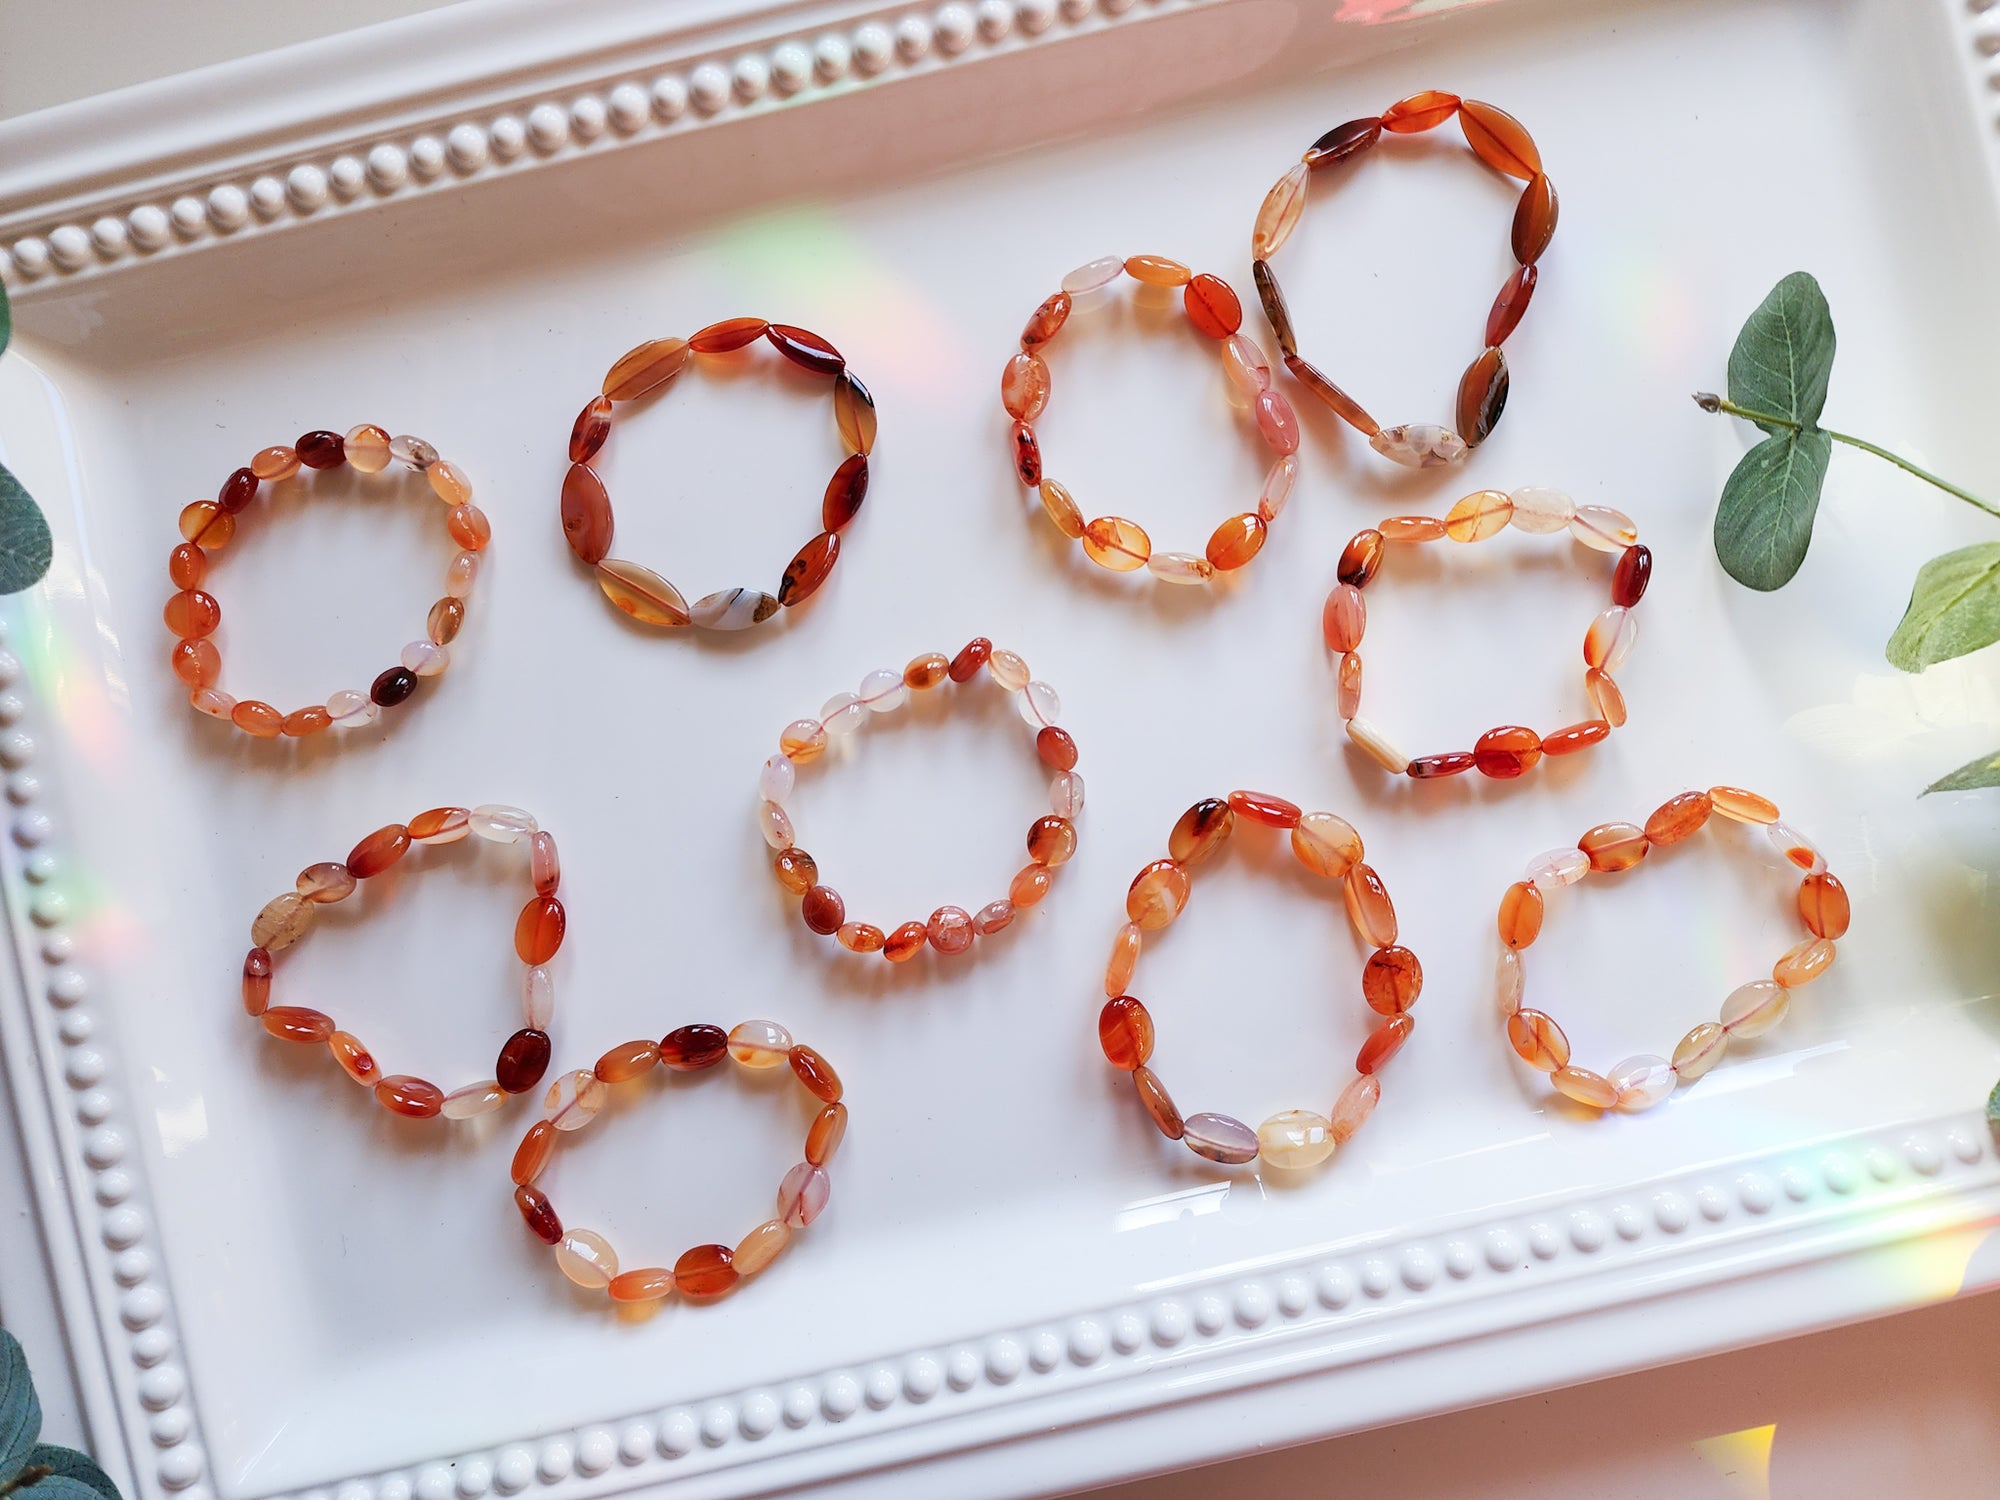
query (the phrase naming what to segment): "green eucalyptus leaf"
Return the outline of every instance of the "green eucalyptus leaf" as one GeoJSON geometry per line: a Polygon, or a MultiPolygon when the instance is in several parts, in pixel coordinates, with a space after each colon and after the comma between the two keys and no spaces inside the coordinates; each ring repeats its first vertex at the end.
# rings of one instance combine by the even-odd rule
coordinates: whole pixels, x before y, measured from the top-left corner
{"type": "Polygon", "coordinates": [[[9,471],[0,465],[0,594],[12,594],[31,587],[45,575],[51,562],[52,538],[46,520],[33,500],[9,471]]]}
{"type": "Polygon", "coordinates": [[[22,1468],[40,1433],[42,1414],[23,1350],[17,1339],[4,1328],[0,1328],[0,1479],[10,1478],[22,1468]]]}
{"type": "Polygon", "coordinates": [[[1750,588],[1767,592],[1780,588],[1796,574],[1805,557],[1831,453],[1831,439],[1820,429],[1785,431],[1762,440],[1747,452],[1726,481],[1714,523],[1714,545],[1719,560],[1733,579],[1750,588]]]}
{"type": "Polygon", "coordinates": [[[11,307],[4,283],[0,281],[0,353],[4,353],[11,339],[12,324],[11,319],[11,307]]]}
{"type": "MultiPolygon", "coordinates": [[[[1974,759],[1925,788],[1925,795],[1936,792],[1959,791],[2000,786],[2000,751],[1974,759]]],[[[1994,1106],[1989,1099],[1989,1112],[1994,1106]]]]}
{"type": "Polygon", "coordinates": [[[37,1444],[29,1453],[26,1462],[30,1465],[44,1465],[52,1471],[49,1477],[36,1483],[34,1500],[121,1500],[117,1487],[108,1475],[88,1456],[75,1450],[51,1444],[37,1444]],[[65,1481],[60,1487],[55,1483],[58,1479],[65,1481]]]}
{"type": "Polygon", "coordinates": [[[1930,560],[1920,569],[1904,616],[1886,646],[1888,662],[1907,672],[1918,672],[1935,663],[1959,657],[2000,640],[2000,541],[1965,547],[1930,560]]]}
{"type": "MultiPolygon", "coordinates": [[[[1809,273],[1796,272],[1782,279],[1746,321],[1732,349],[1728,366],[1729,399],[1740,405],[1779,416],[1808,429],[1816,427],[1826,399],[1836,343],[1830,310],[1818,283],[1809,273]]],[[[1775,424],[1759,423],[1772,436],[1791,430],[1775,424]]]]}
{"type": "Polygon", "coordinates": [[[1986,1106],[1986,1113],[1989,1124],[2000,1130],[2000,1083],[1996,1083],[1995,1087],[1989,1094],[1986,1106]]]}

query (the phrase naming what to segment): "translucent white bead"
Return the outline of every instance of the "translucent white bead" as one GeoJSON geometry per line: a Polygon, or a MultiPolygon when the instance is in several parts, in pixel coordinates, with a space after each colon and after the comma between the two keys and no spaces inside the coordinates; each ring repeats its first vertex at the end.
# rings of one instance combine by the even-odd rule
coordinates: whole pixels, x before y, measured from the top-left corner
{"type": "Polygon", "coordinates": [[[1016,701],[1020,716],[1029,724],[1037,729],[1055,724],[1060,716],[1060,699],[1051,685],[1039,680],[1031,680],[1021,691],[1016,701]]]}
{"type": "Polygon", "coordinates": [[[795,841],[793,824],[782,805],[769,801],[765,801],[759,804],[758,817],[759,827],[767,844],[774,850],[782,850],[792,847],[795,841]]]}
{"type": "Polygon", "coordinates": [[[463,1119],[490,1112],[505,1103],[508,1097],[495,1080],[485,1080],[454,1091],[446,1096],[441,1107],[442,1116],[452,1119],[463,1119]]]}
{"type": "Polygon", "coordinates": [[[1357,716],[1346,721],[1346,732],[1354,744],[1391,774],[1400,775],[1407,771],[1410,757],[1391,741],[1381,729],[1365,718],[1357,716]]]}
{"type": "Polygon", "coordinates": [[[449,653],[445,648],[427,640],[409,642],[402,650],[400,657],[401,665],[419,677],[437,676],[445,670],[449,662],[449,653]]]}
{"type": "Polygon", "coordinates": [[[1764,980],[1746,984],[1733,991],[1724,1001],[1720,1011],[1721,1024],[1735,1037],[1752,1038],[1762,1035],[1781,1022],[1789,1009],[1790,991],[1774,981],[1764,980]]]}
{"type": "Polygon", "coordinates": [[[1080,813],[1084,805],[1084,783],[1080,775],[1072,771],[1058,774],[1050,783],[1052,810],[1056,815],[1073,821],[1080,813]]]}
{"type": "Polygon", "coordinates": [[[1434,468],[1457,462],[1468,450],[1464,439],[1451,429],[1432,424],[1406,424],[1382,428],[1369,439],[1371,447],[1386,458],[1410,468],[1434,468]]]}
{"type": "Polygon", "coordinates": [[[1008,691],[1018,691],[1027,685],[1031,677],[1027,663],[1021,656],[1010,650],[995,647],[990,654],[987,663],[987,669],[995,682],[1008,691]]]}
{"type": "Polygon", "coordinates": [[[1577,507],[1568,524],[1569,532],[1579,543],[1600,551],[1615,554],[1620,553],[1636,543],[1638,534],[1635,525],[1629,517],[1612,508],[1598,505],[1582,505],[1577,507]]]}
{"type": "Polygon", "coordinates": [[[741,1022],[728,1033],[728,1049],[732,1058],[744,1066],[758,1069],[774,1067],[784,1064],[793,1045],[793,1037],[783,1025],[769,1020],[755,1019],[741,1022]]]}
{"type": "Polygon", "coordinates": [[[1616,1065],[1607,1076],[1618,1092],[1614,1107],[1623,1112],[1638,1112],[1655,1106],[1672,1093],[1678,1082],[1678,1075],[1666,1058],[1655,1055],[1643,1054],[1627,1058],[1616,1065]]]}
{"type": "Polygon", "coordinates": [[[588,1290],[599,1290],[607,1287],[619,1272],[618,1256],[603,1235],[587,1229],[570,1229],[555,1247],[555,1258],[564,1275],[577,1285],[588,1290]]]}
{"type": "Polygon", "coordinates": [[[1124,261],[1118,257],[1100,257],[1078,267],[1061,280],[1061,290],[1073,296],[1093,291],[1108,284],[1123,272],[1124,261]]]}
{"type": "Polygon", "coordinates": [[[537,832],[538,826],[533,816],[520,808],[501,804],[484,804],[473,808],[469,820],[471,830],[475,835],[497,843],[508,844],[523,842],[537,832]]]}
{"type": "Polygon", "coordinates": [[[1781,820],[1765,826],[1766,842],[1757,852],[1762,859],[1778,868],[1793,871],[1803,876],[1819,874],[1826,870],[1826,861],[1817,849],[1794,828],[1781,820]]]}
{"type": "Polygon", "coordinates": [[[1279,458],[1267,472],[1261,490],[1256,512],[1267,523],[1275,520],[1285,508],[1299,469],[1297,454],[1287,454],[1279,458]]]}
{"type": "Polygon", "coordinates": [[[1287,1170],[1298,1170],[1317,1165],[1332,1155],[1336,1144],[1329,1120],[1315,1112],[1306,1110],[1287,1110],[1271,1116],[1258,1127],[1259,1154],[1269,1166],[1287,1170]]]}
{"type": "Polygon", "coordinates": [[[546,1031],[553,1019],[555,1007],[555,995],[551,972],[544,966],[530,966],[525,973],[523,987],[524,1019],[529,1028],[546,1031]]]}
{"type": "Polygon", "coordinates": [[[1523,963],[1519,951],[1503,948],[1496,963],[1494,978],[1495,997],[1502,1016],[1511,1015],[1520,1008],[1525,982],[1523,963]]]}
{"type": "Polygon", "coordinates": [[[574,1131],[588,1124],[602,1108],[608,1096],[608,1087],[589,1070],[576,1070],[562,1075],[551,1084],[544,1096],[545,1117],[560,1131],[574,1131]]]}
{"type": "Polygon", "coordinates": [[[861,681],[857,697],[873,712],[884,713],[899,709],[909,701],[910,691],[903,679],[902,673],[894,669],[884,668],[869,672],[861,681]]]}
{"type": "Polygon", "coordinates": [[[324,704],[334,724],[342,728],[357,728],[373,722],[379,717],[380,709],[365,692],[357,690],[341,690],[331,694],[324,704]]]}
{"type": "Polygon", "coordinates": [[[1208,582],[1214,575],[1215,570],[1205,557],[1193,553],[1173,551],[1154,552],[1147,558],[1146,568],[1152,576],[1166,583],[1189,586],[1198,586],[1208,582]]]}
{"type": "Polygon", "coordinates": [[[394,437],[390,442],[390,456],[397,462],[417,472],[424,472],[439,461],[440,456],[437,449],[427,441],[407,434],[394,437]]]}
{"type": "Polygon", "coordinates": [[[1586,663],[1609,674],[1617,671],[1627,659],[1635,645],[1638,631],[1636,612],[1628,607],[1611,606],[1599,614],[1587,631],[1584,649],[1586,663]]]}
{"type": "Polygon", "coordinates": [[[820,716],[825,733],[831,738],[842,738],[853,734],[866,722],[868,709],[855,694],[842,692],[834,695],[822,707],[820,716]]]}
{"type": "Polygon", "coordinates": [[[1524,878],[1535,885],[1546,895],[1579,881],[1590,871],[1589,857],[1574,846],[1549,851],[1530,861],[1526,869],[1524,878]]]}
{"type": "Polygon", "coordinates": [[[1577,510],[1574,500],[1566,492],[1546,487],[1531,486],[1514,490],[1510,495],[1514,507],[1509,523],[1517,529],[1534,534],[1552,534],[1568,527],[1577,510]]]}
{"type": "Polygon", "coordinates": [[[768,802],[784,803],[796,786],[796,770],[789,757],[779,754],[768,758],[761,769],[758,783],[760,795],[768,802]]]}

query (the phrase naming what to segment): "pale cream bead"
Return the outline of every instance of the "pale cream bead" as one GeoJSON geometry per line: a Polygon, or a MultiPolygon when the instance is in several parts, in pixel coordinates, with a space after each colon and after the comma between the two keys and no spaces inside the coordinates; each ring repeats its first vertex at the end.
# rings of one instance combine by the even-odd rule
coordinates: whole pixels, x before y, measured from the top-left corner
{"type": "Polygon", "coordinates": [[[344,440],[344,456],[349,465],[359,473],[370,474],[381,472],[391,459],[389,435],[377,425],[363,423],[347,431],[344,440]]]}
{"type": "Polygon", "coordinates": [[[1358,1075],[1349,1082],[1338,1097],[1330,1117],[1330,1132],[1336,1144],[1343,1144],[1352,1139],[1376,1107],[1380,1097],[1380,1081],[1375,1075],[1358,1075]]]}
{"type": "Polygon", "coordinates": [[[1523,876],[1547,896],[1562,888],[1579,882],[1590,870],[1590,859],[1579,849],[1573,846],[1549,851],[1531,860],[1523,876]]]}
{"type": "Polygon", "coordinates": [[[871,671],[861,680],[856,697],[873,713],[886,713],[901,708],[909,701],[910,691],[900,670],[885,668],[871,671]]]}
{"type": "Polygon", "coordinates": [[[1268,362],[1262,350],[1255,341],[1239,331],[1222,340],[1222,360],[1225,372],[1235,397],[1240,397],[1236,404],[1245,405],[1271,384],[1271,374],[1268,362]]]}
{"type": "Polygon", "coordinates": [[[1514,490],[1509,495],[1515,506],[1509,523],[1515,528],[1531,534],[1552,534],[1566,529],[1578,510],[1574,501],[1567,493],[1548,487],[1530,486],[1514,490]]]}
{"type": "Polygon", "coordinates": [[[480,555],[472,551],[462,551],[453,558],[447,569],[444,591],[447,596],[461,600],[470,595],[480,567],[480,555]]]}
{"type": "Polygon", "coordinates": [[[729,1054],[742,1066],[759,1069],[781,1066],[787,1062],[794,1039],[785,1027],[769,1020],[755,1019],[741,1022],[728,1033],[729,1054]]]}
{"type": "Polygon", "coordinates": [[[1054,815],[1073,821],[1080,815],[1084,805],[1084,780],[1077,772],[1071,771],[1058,774],[1050,779],[1050,806],[1054,815]]]}
{"type": "Polygon", "coordinates": [[[1059,697],[1051,685],[1041,680],[1031,680],[1020,692],[1016,699],[1017,710],[1024,721],[1036,730],[1057,724],[1061,708],[1059,697]]]}
{"type": "Polygon", "coordinates": [[[375,721],[380,715],[380,706],[374,703],[368,693],[358,690],[349,689],[337,691],[329,696],[324,705],[335,726],[344,729],[359,728],[375,721]]]}
{"type": "Polygon", "coordinates": [[[1318,1165],[1332,1155],[1336,1145],[1329,1120],[1313,1111],[1295,1109],[1273,1114],[1258,1127],[1259,1155],[1269,1166],[1285,1170],[1298,1170],[1318,1165]]]}
{"type": "Polygon", "coordinates": [[[1810,841],[1784,821],[1780,820],[1765,826],[1766,841],[1758,851],[1760,858],[1778,868],[1809,876],[1824,872],[1826,865],[1824,857],[1810,841]]]}
{"type": "Polygon", "coordinates": [[[519,808],[502,804],[482,804],[472,810],[469,819],[470,828],[475,835],[496,843],[509,844],[525,842],[538,830],[538,824],[532,815],[519,808]]]}
{"type": "Polygon", "coordinates": [[[1729,1034],[1723,1026],[1714,1022],[1703,1022],[1692,1028],[1677,1046],[1673,1054],[1672,1065],[1681,1079],[1692,1081],[1702,1076],[1721,1060],[1727,1048],[1729,1034]]]}
{"type": "Polygon", "coordinates": [[[819,717],[825,733],[832,738],[845,738],[859,730],[866,721],[869,710],[855,693],[836,693],[822,705],[819,717]]]}
{"type": "Polygon", "coordinates": [[[1285,508],[1299,469],[1299,461],[1296,454],[1287,454],[1278,458],[1267,472],[1262,486],[1256,511],[1259,517],[1268,523],[1274,521],[1285,508]]]}
{"type": "Polygon", "coordinates": [[[1651,1054],[1641,1054],[1622,1060],[1606,1075],[1617,1090],[1615,1108],[1622,1112],[1635,1113],[1655,1106],[1672,1093],[1680,1078],[1667,1059],[1651,1054]]]}
{"type": "Polygon", "coordinates": [[[485,1080],[461,1088],[447,1095],[443,1101],[440,1112],[448,1119],[463,1119],[487,1113],[502,1106],[509,1096],[501,1089],[496,1080],[485,1080]]]}
{"type": "Polygon", "coordinates": [[[1346,731],[1351,741],[1391,774],[1400,775],[1407,771],[1410,757],[1392,742],[1381,729],[1370,720],[1357,716],[1346,721],[1346,731]]]}
{"type": "Polygon", "coordinates": [[[988,671],[995,682],[1008,691],[1017,691],[1025,687],[1032,678],[1027,664],[1021,656],[1010,650],[996,648],[991,651],[986,664],[988,671]]]}
{"type": "Polygon", "coordinates": [[[416,472],[423,472],[440,459],[436,448],[426,440],[405,434],[394,437],[389,444],[390,455],[395,461],[416,472]]]}
{"type": "Polygon", "coordinates": [[[599,1113],[608,1097],[608,1087],[589,1070],[576,1070],[560,1076],[551,1084],[544,1096],[545,1116],[558,1131],[572,1131],[583,1128],[599,1113]]]}
{"type": "Polygon", "coordinates": [[[429,677],[441,674],[449,664],[449,654],[446,648],[427,640],[409,642],[402,650],[400,657],[401,665],[419,677],[429,677]]]}
{"type": "Polygon", "coordinates": [[[1735,1037],[1754,1038],[1772,1029],[1783,1019],[1789,1008],[1790,992],[1772,979],[1743,984],[1726,998],[1720,1010],[1720,1022],[1735,1037]]]}
{"type": "Polygon", "coordinates": [[[619,1273],[619,1262],[616,1253],[603,1236],[589,1229],[569,1229],[555,1247],[555,1258],[560,1269],[573,1283],[587,1290],[603,1290],[619,1273]]]}
{"type": "Polygon", "coordinates": [[[1107,285],[1124,271],[1123,257],[1100,257],[1084,264],[1063,277],[1060,286],[1061,290],[1074,296],[1088,293],[1107,285]]]}
{"type": "Polygon", "coordinates": [[[796,768],[788,757],[781,753],[769,757],[760,770],[758,787],[761,796],[765,801],[782,804],[792,793],[796,785],[796,768]]]}
{"type": "Polygon", "coordinates": [[[1156,578],[1167,583],[1183,585],[1200,585],[1212,580],[1215,570],[1205,557],[1185,552],[1154,552],[1147,558],[1146,569],[1156,578]]]}
{"type": "Polygon", "coordinates": [[[749,1277],[767,1267],[786,1246],[792,1233],[791,1228],[781,1219],[772,1219],[758,1225],[746,1234],[735,1248],[732,1264],[739,1276],[749,1277]]]}
{"type": "Polygon", "coordinates": [[[758,823],[765,841],[773,850],[783,850],[792,847],[795,842],[794,829],[791,819],[783,807],[775,802],[763,801],[758,807],[758,823]]]}
{"type": "Polygon", "coordinates": [[[1383,456],[1406,467],[1422,469],[1439,467],[1458,462],[1468,450],[1465,439],[1451,429],[1433,424],[1401,424],[1380,429],[1368,440],[1372,449],[1383,456]]]}
{"type": "Polygon", "coordinates": [[[526,1025],[533,1029],[546,1031],[553,1019],[555,1007],[555,995],[551,972],[544,966],[531,966],[525,970],[523,989],[524,1014],[526,1025]]]}
{"type": "Polygon", "coordinates": [[[1495,997],[1501,1014],[1508,1017],[1519,1009],[1524,992],[1524,968],[1520,952],[1503,947],[1496,962],[1494,978],[1495,997]]]}
{"type": "Polygon", "coordinates": [[[1620,554],[1637,542],[1638,533],[1635,525],[1629,517],[1612,508],[1598,505],[1582,505],[1577,507],[1568,524],[1568,528],[1573,538],[1587,547],[1611,554],[1620,554]]]}

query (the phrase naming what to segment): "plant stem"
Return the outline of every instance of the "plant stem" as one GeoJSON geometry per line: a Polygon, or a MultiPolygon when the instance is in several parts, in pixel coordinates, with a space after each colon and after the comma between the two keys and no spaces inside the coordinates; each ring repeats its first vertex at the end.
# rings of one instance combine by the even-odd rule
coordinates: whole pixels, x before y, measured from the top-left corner
{"type": "MultiPolygon", "coordinates": [[[[2000,508],[1947,481],[1890,451],[1863,439],[1834,430],[1821,427],[1829,438],[1867,452],[1891,463],[1912,475],[1994,517],[2000,517],[2000,508]]],[[[1694,398],[1704,410],[1729,414],[1760,424],[1776,425],[1798,432],[1803,430],[1803,424],[1782,416],[1744,407],[1719,396],[1703,393],[1694,398]]]]}
{"type": "Polygon", "coordinates": [[[0,1500],[18,1489],[29,1487],[48,1477],[55,1471],[49,1466],[44,1464],[28,1465],[12,1478],[0,1483],[0,1500]]]}

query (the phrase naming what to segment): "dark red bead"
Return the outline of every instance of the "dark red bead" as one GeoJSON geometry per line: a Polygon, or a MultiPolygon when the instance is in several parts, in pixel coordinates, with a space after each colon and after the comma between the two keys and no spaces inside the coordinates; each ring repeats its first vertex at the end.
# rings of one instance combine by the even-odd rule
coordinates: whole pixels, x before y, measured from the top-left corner
{"type": "Polygon", "coordinates": [[[224,513],[237,514],[244,510],[256,496],[260,483],[256,475],[248,468],[240,468],[230,474],[219,489],[217,501],[219,507],[224,513]]]}
{"type": "Polygon", "coordinates": [[[1637,604],[1643,596],[1649,584],[1652,562],[1650,550],[1644,544],[1637,544],[1626,549],[1617,563],[1612,584],[1612,598],[1615,605],[1629,608],[1637,604]]]}
{"type": "Polygon", "coordinates": [[[322,429],[303,434],[294,445],[302,466],[318,470],[329,469],[345,461],[344,441],[340,434],[322,429]]]}
{"type": "Polygon", "coordinates": [[[690,1072],[713,1066],[727,1054],[727,1033],[720,1027],[708,1024],[691,1024],[677,1028],[662,1039],[660,1046],[660,1062],[674,1071],[690,1072]]]}
{"type": "Polygon", "coordinates": [[[418,677],[408,669],[399,665],[383,671],[371,684],[370,697],[375,704],[386,707],[402,703],[414,694],[418,685],[418,677]]]}
{"type": "Polygon", "coordinates": [[[544,1242],[552,1245],[561,1241],[564,1233],[563,1227],[549,1199],[537,1189],[529,1185],[516,1187],[514,1198],[518,1208],[531,1231],[544,1242]]]}
{"type": "Polygon", "coordinates": [[[1475,758],[1471,752],[1451,752],[1420,757],[1410,761],[1406,771],[1409,776],[1419,779],[1431,779],[1459,774],[1474,768],[1475,758]]]}
{"type": "Polygon", "coordinates": [[[511,1095],[526,1092],[540,1082],[546,1071],[551,1057],[551,1040],[546,1032],[530,1028],[524,1028],[511,1035],[501,1049],[496,1062],[495,1077],[500,1086],[511,1095]]]}

